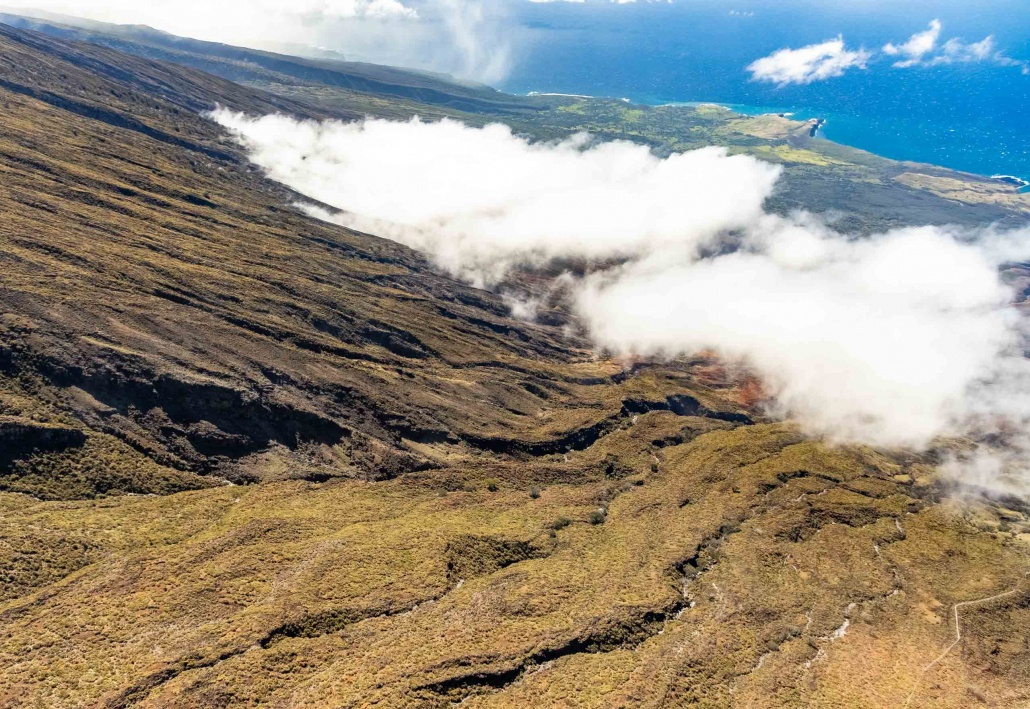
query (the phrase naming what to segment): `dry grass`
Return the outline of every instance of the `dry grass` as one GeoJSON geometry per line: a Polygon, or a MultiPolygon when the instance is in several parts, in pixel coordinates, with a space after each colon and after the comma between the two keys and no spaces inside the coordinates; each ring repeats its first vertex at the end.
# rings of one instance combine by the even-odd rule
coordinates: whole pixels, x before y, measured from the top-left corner
{"type": "MultiPolygon", "coordinates": [[[[466,699],[469,706],[895,707],[907,696],[920,669],[951,641],[946,615],[953,604],[1009,588],[1030,563],[1024,512],[985,503],[948,503],[925,460],[864,449],[827,447],[782,424],[739,425],[713,415],[740,412],[759,397],[753,382],[731,380],[711,357],[626,371],[552,328],[511,321],[498,298],[443,278],[401,246],[312,222],[284,206],[294,197],[260,179],[214,128],[177,104],[177,97],[222,96],[245,105],[263,105],[261,95],[143,62],[128,73],[161,82],[169,97],[98,74],[118,68],[114,53],[78,54],[74,47],[30,45],[0,37],[0,79],[46,87],[46,97],[0,88],[0,435],[5,436],[0,496],[0,707],[436,706],[466,699]],[[672,394],[697,399],[688,417],[660,409],[672,394]],[[128,128],[98,107],[139,121],[128,128]]],[[[1027,595],[970,610],[968,642],[934,669],[912,707],[1018,706],[1028,701],[1027,595]]],[[[656,116],[679,120],[660,109],[639,116],[634,131],[656,116]]],[[[723,119],[713,112],[703,130],[717,131],[723,119]]]]}
{"type": "MultiPolygon", "coordinates": [[[[26,697],[52,707],[130,698],[144,706],[349,705],[373,701],[387,707],[474,696],[477,704],[523,706],[565,702],[585,706],[696,704],[700,706],[893,706],[904,697],[924,658],[937,653],[949,632],[945,617],[951,604],[1011,584],[1030,556],[1014,535],[984,533],[963,518],[959,507],[933,504],[893,478],[905,466],[867,450],[826,449],[781,426],[747,426],[703,434],[692,442],[655,450],[649,442],[667,433],[672,415],[653,412],[550,468],[570,470],[572,485],[555,471],[536,499],[521,485],[440,490],[441,471],[384,483],[280,483],[100,502],[6,504],[5,537],[73,535],[93,562],[65,579],[0,607],[4,617],[2,697],[26,697]],[[616,456],[633,474],[625,480],[577,477],[606,456],[616,456]],[[598,507],[608,510],[604,525],[587,521],[598,507]],[[562,517],[572,522],[552,533],[562,517]]],[[[978,610],[978,638],[944,664],[928,696],[939,706],[965,706],[968,684],[993,701],[1026,700],[1026,650],[1020,599],[978,610]]],[[[519,479],[496,466],[460,469],[466,481],[519,479]]],[[[541,463],[511,463],[513,471],[541,463]]]]}

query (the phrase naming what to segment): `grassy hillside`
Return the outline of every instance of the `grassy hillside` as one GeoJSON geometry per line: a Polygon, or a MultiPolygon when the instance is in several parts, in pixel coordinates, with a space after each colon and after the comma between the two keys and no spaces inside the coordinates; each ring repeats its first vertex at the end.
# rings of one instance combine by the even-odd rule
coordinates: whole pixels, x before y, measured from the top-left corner
{"type": "MultiPolygon", "coordinates": [[[[421,706],[501,706],[898,707],[914,691],[910,707],[1024,706],[1030,701],[1030,521],[1016,501],[956,503],[933,472],[936,457],[827,446],[755,411],[751,384],[708,358],[632,366],[606,359],[563,330],[561,311],[537,325],[511,320],[501,298],[440,276],[420,255],[392,242],[311,221],[289,206],[296,196],[263,178],[227,136],[195,112],[217,101],[252,113],[278,110],[315,118],[336,113],[170,64],[0,26],[0,585],[0,707],[421,706]],[[929,671],[921,671],[954,641],[953,605],[1008,594],[961,610],[964,640],[929,671]]],[[[833,147],[799,145],[790,125],[746,149],[769,149],[794,164],[834,159],[833,147]]],[[[575,129],[588,120],[562,103],[537,124],[541,134],[575,129]]],[[[756,131],[769,126],[717,121],[711,131],[756,131]]],[[[624,117],[611,131],[634,131],[624,117]]]]}
{"type": "Polygon", "coordinates": [[[294,93],[317,101],[321,98],[337,107],[349,99],[351,109],[366,99],[373,110],[376,105],[386,108],[392,104],[433,106],[445,111],[500,114],[531,112],[535,109],[534,102],[508,95],[482,85],[459,81],[443,75],[358,62],[296,57],[179,37],[145,27],[116,25],[65,18],[43,19],[0,13],[0,22],[23,29],[38,31],[63,39],[85,41],[145,58],[166,61],[205,71],[238,83],[278,89],[281,93],[294,93]],[[388,100],[376,104],[375,98],[388,100]]]}

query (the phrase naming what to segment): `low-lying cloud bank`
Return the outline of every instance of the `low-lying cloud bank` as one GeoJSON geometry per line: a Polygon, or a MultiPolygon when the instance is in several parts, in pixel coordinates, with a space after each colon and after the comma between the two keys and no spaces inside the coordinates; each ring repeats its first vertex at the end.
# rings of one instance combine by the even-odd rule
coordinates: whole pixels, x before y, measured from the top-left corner
{"type": "MultiPolygon", "coordinates": [[[[860,240],[847,240],[811,218],[784,219],[768,216],[753,224],[739,250],[703,259],[667,257],[645,259],[587,280],[577,304],[598,344],[626,354],[667,355],[713,349],[758,371],[781,409],[814,430],[833,437],[894,446],[924,446],[937,435],[966,432],[974,396],[1015,365],[1023,377],[1016,312],[1008,307],[1013,293],[999,281],[997,260],[982,248],[936,228],[905,229],[860,240]]],[[[996,413],[1010,413],[1015,403],[996,396],[989,407],[996,413]]]]}
{"type": "Polygon", "coordinates": [[[714,147],[658,159],[644,147],[622,142],[595,144],[583,135],[559,143],[532,143],[500,125],[473,128],[454,122],[307,123],[276,116],[254,119],[220,110],[213,117],[236,133],[270,177],[341,211],[317,210],[317,216],[399,241],[427,252],[453,274],[482,285],[496,284],[512,268],[574,258],[609,265],[571,284],[571,299],[597,345],[624,355],[671,357],[712,350],[760,375],[775,413],[798,420],[811,432],[842,441],[924,448],[941,436],[991,435],[1007,445],[950,465],[978,483],[1024,495],[1029,487],[1030,363],[1024,356],[1025,326],[999,270],[1006,263],[1030,258],[1030,232],[959,231],[935,227],[906,229],[859,239],[836,233],[811,214],[786,218],[765,213],[763,205],[776,186],[779,168],[714,147]]]}
{"type": "Polygon", "coordinates": [[[728,156],[723,148],[710,148],[658,159],[645,147],[626,142],[591,144],[588,136],[580,135],[559,143],[530,143],[499,123],[478,130],[449,120],[434,123],[369,120],[357,123],[312,123],[271,115],[257,120],[222,110],[214,117],[241,136],[251,150],[251,158],[273,178],[314,199],[345,211],[334,218],[345,226],[387,237],[429,253],[448,271],[484,287],[498,282],[515,266],[538,266],[558,258],[623,259],[672,248],[694,253],[733,230],[743,228],[759,217],[779,175],[779,168],[746,156],[728,156]]]}

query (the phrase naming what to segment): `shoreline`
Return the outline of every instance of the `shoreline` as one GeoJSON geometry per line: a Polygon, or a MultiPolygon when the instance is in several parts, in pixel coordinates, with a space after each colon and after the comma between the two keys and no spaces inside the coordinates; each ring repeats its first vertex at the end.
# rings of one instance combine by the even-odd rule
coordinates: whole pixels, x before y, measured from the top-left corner
{"type": "Polygon", "coordinates": [[[990,179],[1016,187],[1017,192],[1023,193],[1030,189],[1030,181],[1017,176],[1001,174],[990,175],[990,179]]]}
{"type": "Polygon", "coordinates": [[[581,94],[577,94],[554,92],[546,92],[530,91],[525,94],[526,97],[556,97],[575,98],[597,100],[617,100],[628,104],[632,103],[631,99],[622,97],[618,98],[613,97],[597,96],[581,94]]]}
{"type": "MultiPolygon", "coordinates": [[[[785,108],[711,101],[667,101],[659,103],[652,101],[589,95],[531,91],[526,96],[541,97],[550,96],[597,100],[618,100],[628,104],[659,108],[718,108],[743,117],[775,116],[811,125],[810,137],[815,138],[828,125],[829,120],[816,112],[797,107],[785,108]]],[[[1015,175],[974,171],[940,164],[923,159],[894,157],[880,153],[873,149],[857,146],[850,143],[837,141],[824,135],[823,139],[873,154],[886,159],[898,162],[917,162],[979,177],[1011,186],[1019,194],[1030,194],[1030,179],[1020,177],[1015,175]]]]}

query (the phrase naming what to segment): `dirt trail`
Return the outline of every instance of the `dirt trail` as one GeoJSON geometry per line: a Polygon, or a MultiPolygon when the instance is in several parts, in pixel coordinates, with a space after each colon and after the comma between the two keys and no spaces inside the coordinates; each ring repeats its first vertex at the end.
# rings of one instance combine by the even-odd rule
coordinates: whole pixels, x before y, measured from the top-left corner
{"type": "Polygon", "coordinates": [[[1030,576],[1030,571],[1027,571],[1013,589],[988,597],[957,603],[953,607],[956,636],[954,641],[937,657],[920,671],[916,679],[915,685],[902,706],[903,709],[908,707],[915,696],[923,679],[928,672],[945,658],[962,640],[960,617],[960,609],[969,606],[989,603],[1010,596],[1014,595],[1020,591],[1024,580],[1030,576]]]}

